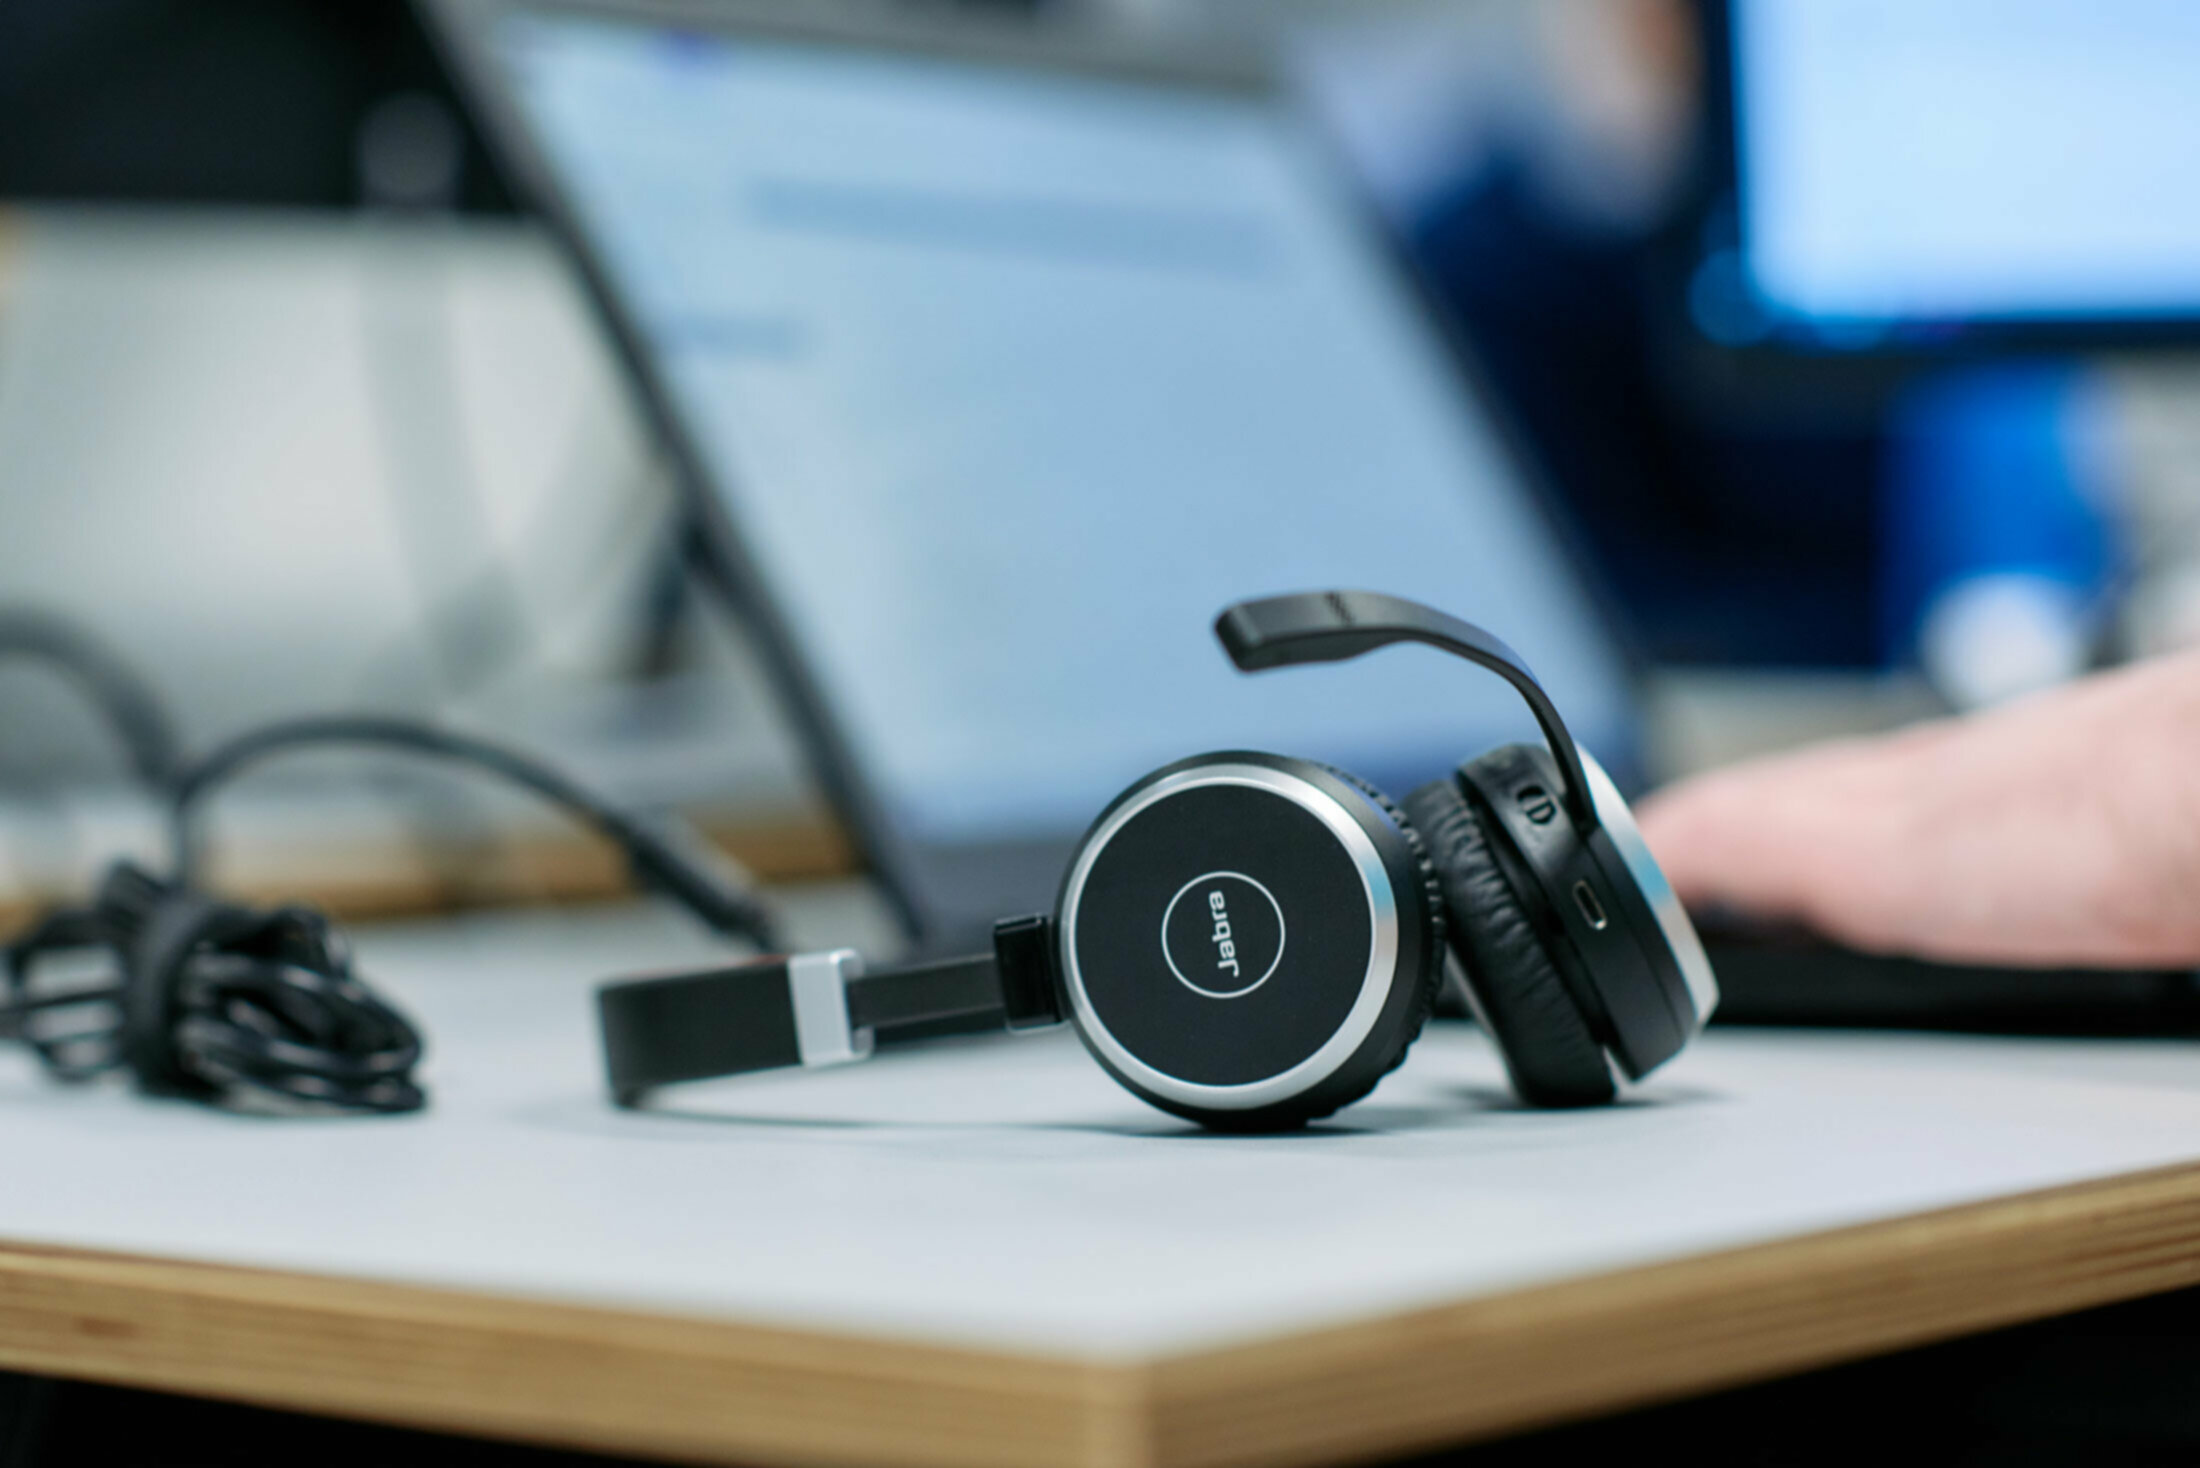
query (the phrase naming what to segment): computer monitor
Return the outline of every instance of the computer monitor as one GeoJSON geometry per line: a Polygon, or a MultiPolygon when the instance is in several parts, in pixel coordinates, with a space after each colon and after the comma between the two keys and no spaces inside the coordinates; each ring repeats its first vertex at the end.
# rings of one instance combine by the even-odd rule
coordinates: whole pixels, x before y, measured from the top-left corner
{"type": "Polygon", "coordinates": [[[1835,352],[2023,342],[2085,344],[2193,335],[2200,322],[2200,6],[2178,0],[1728,0],[1723,9],[1740,297],[1699,280],[1698,319],[1719,333],[1835,352]]]}
{"type": "Polygon", "coordinates": [[[992,22],[911,20],[891,7],[570,5],[541,0],[446,0],[436,9],[521,181],[573,244],[669,438],[685,459],[710,541],[751,610],[843,812],[888,885],[935,936],[1048,904],[1073,839],[1116,791],[1157,765],[1210,749],[1259,748],[1333,761],[1400,792],[1533,727],[1504,686],[1418,652],[1253,679],[1232,672],[1208,628],[1223,605],[1246,596],[1334,586],[1386,589],[1485,623],[1523,651],[1584,743],[1623,768],[1634,760],[1634,703],[1620,647],[1499,426],[1294,105],[1257,69],[1151,56],[1115,39],[992,22]]]}

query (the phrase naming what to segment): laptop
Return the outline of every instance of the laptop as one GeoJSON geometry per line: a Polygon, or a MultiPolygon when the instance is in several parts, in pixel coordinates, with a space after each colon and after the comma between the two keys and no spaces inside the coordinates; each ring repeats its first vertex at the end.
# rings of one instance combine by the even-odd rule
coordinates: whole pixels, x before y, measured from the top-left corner
{"type": "Polygon", "coordinates": [[[1048,907],[1075,838],[1117,791],[1156,766],[1202,751],[1254,747],[1334,762],[1398,795],[1494,745],[1536,736],[1516,697],[1499,682],[1418,650],[1252,680],[1232,671],[1209,630],[1220,608],[1243,597],[1329,586],[1381,588],[1488,625],[1524,654],[1583,743],[1623,780],[1639,768],[1636,697],[1622,644],[1457,339],[1446,334],[1290,89],[1255,57],[1159,50],[1107,29],[989,16],[961,6],[434,0],[428,12],[513,179],[569,245],[657,426],[680,459],[711,560],[755,631],[840,815],[921,943],[946,948],[978,940],[996,917],[1048,907]]]}

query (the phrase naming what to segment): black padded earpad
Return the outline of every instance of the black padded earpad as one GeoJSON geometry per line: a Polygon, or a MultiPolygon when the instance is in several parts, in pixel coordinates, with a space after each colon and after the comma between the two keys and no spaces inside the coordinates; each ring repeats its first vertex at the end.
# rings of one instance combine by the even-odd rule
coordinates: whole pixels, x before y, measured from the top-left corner
{"type": "Polygon", "coordinates": [[[1393,1038],[1394,1051],[1383,1062],[1375,1080],[1357,1095],[1338,1103],[1338,1108],[1371,1092],[1380,1079],[1398,1067],[1429,1020],[1442,987],[1447,917],[1440,879],[1427,841],[1404,810],[1373,785],[1337,767],[1325,764],[1321,767],[1365,796],[1392,819],[1412,850],[1424,889],[1419,893],[1399,893],[1401,910],[1409,914],[1417,910],[1424,915],[1421,951],[1424,956],[1413,1006],[1393,1038]]]}
{"type": "Polygon", "coordinates": [[[1407,797],[1405,811],[1426,842],[1447,907],[1451,943],[1521,1099],[1535,1106],[1560,1107],[1608,1103],[1617,1093],[1611,1069],[1584,1016],[1564,986],[1520,898],[1491,849],[1489,832],[1453,778],[1425,784],[1407,797]]]}

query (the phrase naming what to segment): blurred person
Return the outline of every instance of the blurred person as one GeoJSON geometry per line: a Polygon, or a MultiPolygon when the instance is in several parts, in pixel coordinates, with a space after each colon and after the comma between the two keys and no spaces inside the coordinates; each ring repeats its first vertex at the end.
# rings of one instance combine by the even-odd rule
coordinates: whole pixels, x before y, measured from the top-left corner
{"type": "Polygon", "coordinates": [[[1682,781],[1638,807],[1644,834],[1685,903],[1806,926],[1823,936],[1861,949],[1957,962],[2048,966],[2181,968],[2200,965],[2200,651],[2187,651],[2096,675],[1983,712],[1929,723],[1887,736],[1838,742],[1736,765],[1682,781]]]}

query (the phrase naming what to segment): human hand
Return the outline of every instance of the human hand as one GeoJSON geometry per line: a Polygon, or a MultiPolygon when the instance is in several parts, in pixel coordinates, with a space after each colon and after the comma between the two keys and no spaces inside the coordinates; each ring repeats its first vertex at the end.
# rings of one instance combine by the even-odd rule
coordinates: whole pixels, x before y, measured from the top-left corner
{"type": "Polygon", "coordinates": [[[1645,838],[1684,902],[1793,921],[1851,947],[1952,961],[2033,965],[2182,967],[2200,964],[2200,653],[2141,663],[1969,717],[1936,721],[1891,736],[1830,744],[1713,771],[1660,792],[1637,807],[1645,838]]]}

